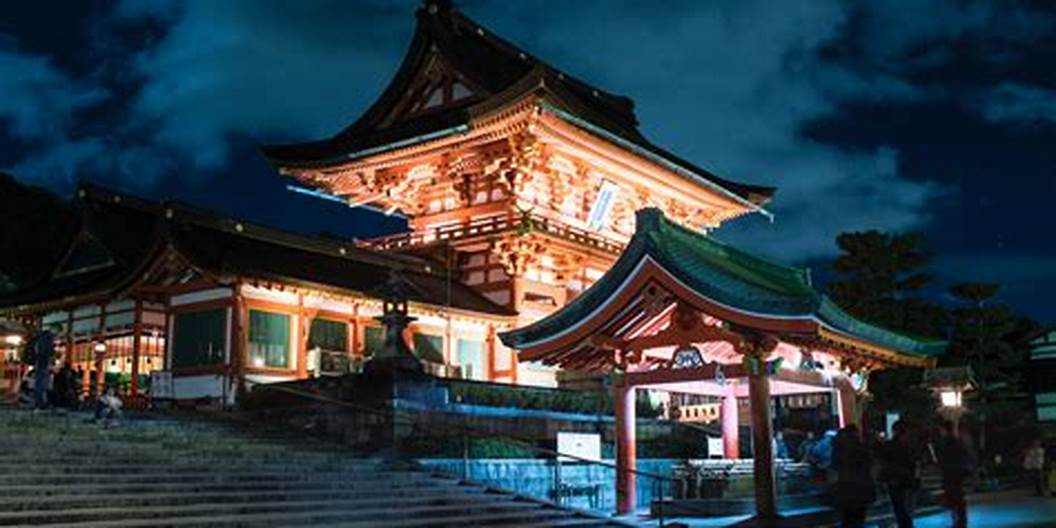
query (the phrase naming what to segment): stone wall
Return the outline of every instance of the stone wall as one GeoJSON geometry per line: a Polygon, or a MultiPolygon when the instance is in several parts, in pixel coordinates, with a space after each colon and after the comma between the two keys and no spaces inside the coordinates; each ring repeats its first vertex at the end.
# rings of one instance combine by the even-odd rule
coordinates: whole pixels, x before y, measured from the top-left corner
{"type": "MultiPolygon", "coordinates": [[[[469,461],[467,477],[472,480],[545,500],[557,501],[554,493],[557,471],[553,459],[482,459],[469,461]]],[[[615,469],[597,464],[573,463],[561,463],[560,468],[560,480],[565,486],[579,490],[585,494],[562,498],[560,502],[567,506],[607,513],[615,512],[615,469]],[[593,490],[593,498],[586,494],[587,490],[593,490]]],[[[457,475],[463,474],[463,459],[419,459],[424,467],[437,471],[457,475]]],[[[671,459],[638,459],[638,471],[668,476],[672,475],[671,469],[678,461],[671,459]]],[[[654,495],[654,480],[640,475],[637,481],[639,507],[645,508],[650,505],[654,495]]]]}

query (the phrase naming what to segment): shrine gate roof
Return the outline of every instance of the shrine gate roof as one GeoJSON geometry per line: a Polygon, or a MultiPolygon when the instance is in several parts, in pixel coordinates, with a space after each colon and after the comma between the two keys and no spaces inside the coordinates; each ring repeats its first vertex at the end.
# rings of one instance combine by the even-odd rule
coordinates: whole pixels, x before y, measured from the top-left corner
{"type": "Polygon", "coordinates": [[[943,341],[914,338],[856,319],[839,308],[832,300],[812,287],[808,271],[763,259],[668,220],[659,209],[649,208],[638,211],[636,232],[615,265],[598,282],[557,312],[528,326],[499,334],[505,345],[519,349],[521,360],[536,360],[566,366],[603,368],[611,355],[601,343],[629,339],[661,328],[670,317],[676,304],[687,303],[703,314],[736,327],[766,333],[808,349],[837,351],[866,365],[932,365],[947,343],[943,341]]]}
{"type": "Polygon", "coordinates": [[[527,97],[535,97],[549,104],[540,106],[606,140],[626,143],[755,205],[762,205],[771,199],[775,188],[729,181],[692,164],[653,144],[640,133],[632,99],[599,89],[560,71],[489,31],[442,0],[427,0],[417,13],[417,25],[411,44],[395,76],[383,93],[354,123],[331,138],[317,141],[263,147],[264,155],[277,165],[289,167],[328,167],[390,149],[423,142],[447,131],[464,131],[479,117],[522,101],[527,97]],[[439,90],[435,104],[431,90],[439,90]]]}

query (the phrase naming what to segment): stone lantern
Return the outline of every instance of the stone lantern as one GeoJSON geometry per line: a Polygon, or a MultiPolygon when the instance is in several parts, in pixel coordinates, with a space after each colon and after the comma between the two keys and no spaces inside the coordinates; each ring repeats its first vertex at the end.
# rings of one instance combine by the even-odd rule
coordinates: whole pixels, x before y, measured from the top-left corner
{"type": "Polygon", "coordinates": [[[372,355],[363,367],[366,374],[397,371],[408,374],[424,374],[424,367],[407,344],[404,334],[409,324],[416,319],[408,315],[408,298],[411,292],[411,285],[399,273],[394,271],[389,276],[386,282],[372,292],[383,300],[383,314],[375,319],[385,326],[385,340],[380,350],[369,351],[372,355]]]}
{"type": "Polygon", "coordinates": [[[956,430],[962,417],[966,410],[963,404],[963,394],[974,389],[977,385],[972,370],[969,366],[959,366],[930,369],[924,372],[924,385],[935,394],[941,404],[939,410],[940,415],[953,423],[956,430]]]}

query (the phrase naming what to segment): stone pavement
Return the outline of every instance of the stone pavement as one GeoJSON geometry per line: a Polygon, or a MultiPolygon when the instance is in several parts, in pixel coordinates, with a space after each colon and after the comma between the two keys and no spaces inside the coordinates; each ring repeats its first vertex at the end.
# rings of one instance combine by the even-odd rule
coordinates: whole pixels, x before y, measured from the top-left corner
{"type": "MultiPolygon", "coordinates": [[[[1007,527],[1026,528],[1056,527],[1056,497],[1038,497],[1026,490],[1017,490],[1007,492],[969,496],[969,518],[968,527],[973,528],[1003,528],[1007,527]]],[[[946,511],[918,518],[915,524],[915,528],[945,528],[950,526],[950,517],[946,511]]]]}
{"type": "MultiPolygon", "coordinates": [[[[1050,497],[1043,498],[1034,496],[1028,490],[1013,490],[986,494],[969,495],[969,528],[1056,528],[1056,498],[1050,497]]],[[[749,516],[737,516],[710,518],[687,518],[667,519],[665,525],[680,523],[693,528],[705,528],[751,526],[749,516]]],[[[785,511],[786,518],[773,526],[783,528],[807,528],[832,526],[827,522],[818,522],[819,509],[785,511]]],[[[931,507],[917,515],[915,528],[947,528],[951,525],[948,512],[931,507]]],[[[866,526],[872,528],[887,528],[896,526],[890,516],[870,519],[866,526]]],[[[640,526],[657,527],[657,520],[640,521],[640,526]]]]}

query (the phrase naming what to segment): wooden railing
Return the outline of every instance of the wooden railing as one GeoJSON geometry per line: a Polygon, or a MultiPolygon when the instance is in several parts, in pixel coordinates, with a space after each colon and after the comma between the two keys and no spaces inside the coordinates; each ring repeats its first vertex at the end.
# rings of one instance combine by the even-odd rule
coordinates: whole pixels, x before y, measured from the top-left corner
{"type": "Polygon", "coordinates": [[[511,214],[492,216],[463,223],[439,227],[433,229],[412,231],[361,241],[362,246],[374,249],[387,250],[416,247],[448,241],[509,232],[523,229],[550,235],[615,255],[621,252],[626,243],[593,232],[534,214],[524,215],[511,214]]]}

